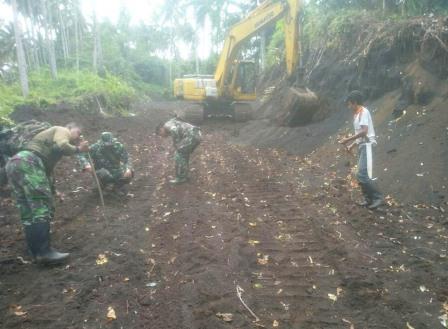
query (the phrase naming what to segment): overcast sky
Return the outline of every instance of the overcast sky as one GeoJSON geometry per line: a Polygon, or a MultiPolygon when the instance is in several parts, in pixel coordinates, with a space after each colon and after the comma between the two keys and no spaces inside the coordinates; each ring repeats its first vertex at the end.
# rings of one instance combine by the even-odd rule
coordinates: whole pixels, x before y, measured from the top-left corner
{"type": "Polygon", "coordinates": [[[115,22],[119,16],[121,8],[124,7],[128,10],[132,18],[132,23],[136,24],[141,21],[145,23],[150,23],[150,21],[154,16],[157,9],[163,4],[164,0],[82,0],[82,8],[85,15],[88,16],[95,10],[99,18],[107,18],[115,22]]]}
{"type": "MultiPolygon", "coordinates": [[[[95,9],[97,17],[100,21],[106,19],[116,23],[122,8],[125,7],[131,16],[131,23],[136,25],[140,23],[148,24],[152,24],[158,10],[164,2],[164,0],[81,0],[82,11],[86,19],[90,20],[95,9]]],[[[210,28],[205,28],[205,32],[200,34],[199,44],[197,46],[199,57],[203,59],[207,58],[210,54],[211,51],[210,28]]],[[[12,21],[12,13],[11,8],[0,0],[0,20],[12,21]]],[[[185,45],[178,45],[181,55],[184,59],[188,58],[193,51],[185,45]]]]}

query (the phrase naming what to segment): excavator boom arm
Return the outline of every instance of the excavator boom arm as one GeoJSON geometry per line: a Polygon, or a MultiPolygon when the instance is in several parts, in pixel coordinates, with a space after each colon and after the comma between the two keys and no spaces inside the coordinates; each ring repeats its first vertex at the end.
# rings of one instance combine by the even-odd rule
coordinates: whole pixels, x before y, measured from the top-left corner
{"type": "Polygon", "coordinates": [[[285,17],[285,49],[287,69],[288,76],[292,74],[296,68],[299,56],[299,44],[298,40],[299,34],[299,26],[298,22],[300,9],[301,0],[291,0],[275,1],[271,0],[264,2],[247,16],[244,20],[238,23],[231,28],[225,41],[218,63],[215,73],[215,79],[219,90],[223,90],[225,79],[231,65],[235,59],[242,43],[257,33],[269,24],[285,17]]]}

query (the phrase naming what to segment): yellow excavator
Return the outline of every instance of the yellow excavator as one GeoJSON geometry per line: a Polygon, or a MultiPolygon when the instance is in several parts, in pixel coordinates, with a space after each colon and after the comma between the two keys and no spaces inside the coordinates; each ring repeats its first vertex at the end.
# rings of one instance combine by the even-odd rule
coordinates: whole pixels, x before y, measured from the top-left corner
{"type": "MultiPolygon", "coordinates": [[[[214,75],[188,75],[174,81],[174,97],[188,101],[190,105],[185,108],[183,116],[185,120],[199,123],[208,116],[231,116],[237,121],[246,121],[252,117],[252,108],[251,104],[256,98],[256,65],[254,61],[240,60],[241,50],[245,42],[267,26],[284,18],[286,73],[291,78],[296,73],[300,55],[299,38],[299,17],[301,9],[302,0],[268,0],[249,13],[247,17],[232,27],[225,40],[214,75]]],[[[310,97],[306,97],[308,104],[310,97]]]]}

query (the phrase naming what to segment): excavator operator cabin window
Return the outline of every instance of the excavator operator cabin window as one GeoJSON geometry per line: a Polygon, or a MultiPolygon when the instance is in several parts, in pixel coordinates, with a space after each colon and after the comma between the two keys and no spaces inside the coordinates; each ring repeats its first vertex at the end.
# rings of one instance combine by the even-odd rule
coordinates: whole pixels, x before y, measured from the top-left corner
{"type": "Polygon", "coordinates": [[[238,75],[236,81],[236,88],[240,90],[245,94],[250,94],[255,93],[256,77],[256,70],[255,63],[251,62],[241,62],[238,66],[238,75]]]}

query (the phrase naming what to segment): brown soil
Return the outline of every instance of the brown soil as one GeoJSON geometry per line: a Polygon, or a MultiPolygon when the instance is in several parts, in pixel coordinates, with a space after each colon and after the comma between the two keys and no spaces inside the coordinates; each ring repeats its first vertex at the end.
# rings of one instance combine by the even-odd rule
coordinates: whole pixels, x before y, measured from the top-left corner
{"type": "MultiPolygon", "coordinates": [[[[366,106],[370,109],[374,120],[378,143],[374,153],[374,172],[383,191],[404,202],[412,205],[423,202],[436,206],[445,205],[448,199],[448,178],[447,174],[448,160],[447,142],[448,130],[448,81],[436,77],[415,61],[402,70],[414,83],[413,91],[418,95],[422,89],[431,91],[433,95],[427,104],[407,104],[401,117],[395,118],[394,111],[400,100],[402,91],[398,89],[388,93],[376,100],[367,102],[366,106]]],[[[325,120],[307,125],[293,128],[281,127],[267,119],[254,120],[247,125],[239,127],[233,135],[232,141],[242,145],[253,145],[257,147],[270,147],[281,148],[291,153],[303,156],[310,155],[313,160],[337,171],[341,175],[347,171],[346,163],[355,164],[355,158],[344,153],[337,141],[340,137],[353,133],[352,116],[344,104],[334,102],[334,110],[325,120]]],[[[277,112],[277,102],[270,105],[271,113],[277,112]]],[[[262,112],[266,107],[261,107],[262,112]]]]}
{"type": "Polygon", "coordinates": [[[333,42],[320,42],[305,49],[306,74],[304,82],[319,96],[320,106],[313,117],[312,123],[302,127],[299,120],[287,120],[287,125],[300,126],[292,128],[279,126],[279,121],[284,124],[284,113],[291,113],[295,109],[300,110],[290,92],[290,82],[284,79],[280,71],[275,66],[258,87],[265,92],[256,107],[257,119],[241,127],[233,135],[232,141],[242,145],[281,148],[291,153],[303,156],[310,155],[311,159],[343,175],[347,172],[346,164],[353,165],[356,159],[342,153],[337,141],[340,136],[353,133],[352,116],[343,100],[350,91],[356,89],[361,90],[367,99],[366,104],[373,116],[378,142],[374,158],[374,173],[383,191],[408,204],[426,203],[436,207],[446,206],[448,198],[448,179],[447,175],[448,159],[447,143],[448,129],[448,72],[447,67],[448,17],[421,17],[395,22],[378,21],[373,17],[366,17],[361,21],[347,22],[347,32],[333,42]]]}
{"type": "Polygon", "coordinates": [[[298,157],[279,150],[233,145],[226,141],[238,132],[233,124],[211,122],[204,127],[204,140],[192,160],[192,182],[181,186],[171,187],[166,178],[173,172],[170,143],[153,136],[152,130],[161,118],[166,118],[170,104],[163,104],[164,111],[151,111],[133,118],[77,118],[63,112],[50,114],[34,113],[34,117],[58,123],[79,119],[86,126],[86,137],[92,140],[103,130],[115,131],[127,145],[134,159],[136,176],[125,201],[109,194],[103,218],[97,196],[88,190],[94,185],[90,178],[79,173],[72,160],[64,160],[56,171],[58,189],[66,193],[66,202],[58,204],[52,235],[55,246],[72,254],[70,262],[63,267],[44,268],[22,262],[18,256],[29,262],[18,217],[10,199],[2,199],[0,239],[0,327],[41,329],[62,328],[161,328],[165,329],[270,328],[423,328],[432,329],[441,327],[439,317],[448,300],[447,252],[448,238],[445,213],[423,205],[401,208],[389,199],[390,206],[377,213],[356,207],[353,202],[358,196],[349,179],[315,158],[298,157]],[[237,296],[237,286],[244,289],[241,298],[260,319],[257,323],[237,296]],[[216,313],[232,313],[233,321],[227,324],[216,313]],[[106,320],[108,306],[115,309],[117,320],[106,320]],[[99,254],[105,254],[109,262],[102,265],[95,264],[99,254]]]}

